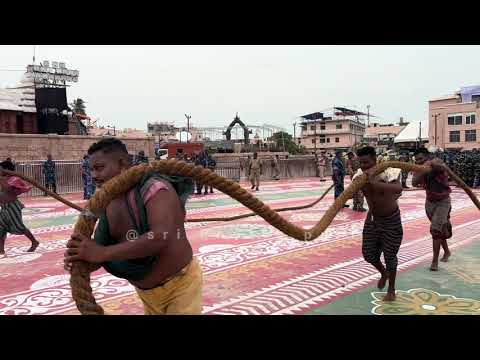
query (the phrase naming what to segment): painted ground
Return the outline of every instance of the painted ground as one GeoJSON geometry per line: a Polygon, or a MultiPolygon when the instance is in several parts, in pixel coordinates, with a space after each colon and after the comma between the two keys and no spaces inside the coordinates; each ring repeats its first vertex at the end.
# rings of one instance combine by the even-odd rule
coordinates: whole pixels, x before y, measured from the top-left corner
{"type": "MultiPolygon", "coordinates": [[[[305,243],[289,238],[257,217],[253,217],[228,223],[196,223],[186,224],[189,238],[204,271],[204,314],[262,315],[267,314],[480,314],[480,221],[478,211],[468,197],[461,190],[455,189],[452,195],[454,235],[450,242],[453,253],[450,263],[442,264],[438,273],[427,271],[431,255],[431,240],[428,233],[429,223],[424,210],[424,191],[406,191],[400,200],[404,231],[404,239],[399,254],[399,274],[397,278],[397,302],[388,304],[381,301],[382,294],[375,287],[378,276],[373,267],[363,261],[361,254],[361,235],[365,214],[346,209],[339,213],[325,233],[314,241],[305,243]]],[[[52,199],[44,198],[25,198],[24,221],[42,243],[36,253],[26,253],[30,243],[22,236],[8,235],[6,247],[7,256],[0,259],[0,314],[78,314],[72,299],[68,283],[69,276],[63,269],[64,246],[72,230],[77,212],[52,199]]],[[[132,287],[126,281],[113,277],[102,270],[92,274],[92,285],[96,298],[108,314],[143,314],[142,307],[132,287]]],[[[331,182],[320,183],[314,178],[274,182],[264,182],[256,195],[273,207],[279,207],[305,204],[320,196],[331,182]]],[[[188,217],[229,216],[244,213],[249,211],[221,193],[193,198],[188,202],[188,217]]],[[[319,205],[306,210],[281,213],[286,219],[305,227],[313,226],[333,201],[333,194],[329,194],[319,205]]],[[[79,204],[83,203],[79,194],[66,197],[79,204]]]]}

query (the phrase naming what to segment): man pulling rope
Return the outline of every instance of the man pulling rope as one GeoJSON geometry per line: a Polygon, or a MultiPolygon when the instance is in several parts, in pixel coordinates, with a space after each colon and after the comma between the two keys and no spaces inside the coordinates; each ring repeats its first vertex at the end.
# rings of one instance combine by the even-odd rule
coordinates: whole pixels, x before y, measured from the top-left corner
{"type": "MultiPolygon", "coordinates": [[[[177,218],[171,219],[167,216],[180,216],[182,223],[185,216],[184,205],[186,198],[191,192],[191,179],[209,184],[238,201],[264,219],[270,224],[289,236],[302,241],[312,241],[322,234],[343,207],[346,201],[365,186],[375,176],[386,173],[388,183],[390,168],[397,168],[410,171],[423,171],[425,167],[394,161],[380,164],[366,170],[368,174],[362,174],[355,178],[347,189],[340,195],[317,223],[309,229],[303,229],[289,222],[235,182],[224,178],[208,170],[175,160],[157,161],[149,165],[140,165],[132,168],[126,154],[125,146],[120,142],[122,150],[110,151],[108,146],[92,145],[90,153],[98,153],[98,161],[96,170],[100,174],[95,178],[98,184],[102,186],[88,203],[87,207],[77,221],[74,232],[67,251],[65,262],[72,275],[70,281],[73,297],[81,314],[103,314],[103,309],[97,305],[90,284],[90,274],[102,265],[110,272],[120,274],[135,285],[143,286],[139,282],[151,275],[157,279],[163,277],[168,285],[174,279],[158,270],[163,266],[158,262],[160,249],[170,250],[177,249],[164,230],[175,228],[177,218]],[[156,216],[155,221],[148,217],[149,212],[154,213],[156,208],[146,196],[151,191],[144,187],[150,178],[159,178],[167,188],[176,190],[167,193],[175,193],[177,202],[166,197],[157,198],[155,202],[160,201],[169,208],[170,214],[157,210],[166,217],[156,216]],[[160,244],[147,241],[157,235],[158,230],[163,231],[163,238],[168,238],[160,244]],[[95,237],[95,241],[90,238],[96,222],[96,217],[101,217],[95,237]],[[144,233],[137,238],[127,234],[128,228],[140,229],[136,234],[144,233]],[[130,245],[124,238],[141,241],[141,246],[130,245]],[[110,249],[103,249],[98,252],[102,244],[107,244],[110,249]],[[157,226],[161,221],[166,222],[165,226],[157,226]],[[111,234],[106,230],[111,228],[115,225],[111,234]],[[131,194],[134,187],[134,203],[131,194]],[[180,213],[175,209],[175,205],[181,209],[180,213]]],[[[184,282],[180,279],[177,283],[182,283],[186,301],[188,305],[176,304],[176,309],[169,312],[167,304],[176,302],[159,289],[165,282],[151,283],[158,290],[150,293],[151,297],[142,298],[147,313],[199,313],[198,309],[192,295],[201,292],[201,285],[187,287],[195,281],[184,282]]],[[[480,210],[480,203],[478,199],[459,177],[451,171],[447,170],[450,177],[464,190],[480,210]]],[[[177,253],[193,260],[183,226],[180,224],[181,250],[177,253]]],[[[177,278],[189,274],[189,269],[183,269],[171,275],[177,278]]],[[[72,207],[78,207],[55,194],[50,195],[72,207]]],[[[18,176],[43,190],[42,186],[22,175],[18,176]]],[[[113,139],[106,139],[102,143],[119,141],[113,139]]],[[[137,291],[142,297],[142,289],[137,287],[137,291]]],[[[163,260],[175,262],[176,258],[163,260]]]]}
{"type": "MultiPolygon", "coordinates": [[[[186,199],[193,191],[192,179],[161,175],[157,173],[147,173],[137,185],[123,196],[116,197],[107,207],[105,213],[101,215],[93,239],[76,232],[70,237],[65,254],[65,268],[70,271],[73,262],[84,261],[94,264],[93,271],[103,266],[105,270],[115,276],[128,280],[135,288],[144,306],[145,314],[201,314],[202,273],[199,263],[193,256],[193,251],[187,239],[184,224],[186,199]]],[[[101,188],[104,183],[132,166],[125,145],[117,139],[104,139],[92,145],[88,151],[91,163],[93,181],[101,188]]]]}

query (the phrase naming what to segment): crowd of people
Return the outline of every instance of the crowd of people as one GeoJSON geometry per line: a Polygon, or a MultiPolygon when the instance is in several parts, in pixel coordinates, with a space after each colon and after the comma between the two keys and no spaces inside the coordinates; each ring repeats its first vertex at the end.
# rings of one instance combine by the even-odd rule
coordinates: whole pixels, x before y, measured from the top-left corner
{"type": "MultiPolygon", "coordinates": [[[[114,276],[126,279],[134,286],[144,305],[146,314],[200,314],[202,307],[202,272],[187,238],[184,225],[186,198],[196,190],[196,194],[208,194],[208,187],[201,183],[194,184],[190,178],[153,173],[126,194],[126,202],[112,202],[100,218],[93,239],[78,233],[71,234],[64,257],[65,267],[69,271],[73,262],[86,261],[102,268],[114,276]],[[134,241],[125,241],[126,235],[133,225],[140,236],[134,241]]],[[[391,168],[374,177],[370,175],[376,164],[386,159],[379,159],[373,147],[367,146],[347,154],[347,159],[342,159],[342,152],[337,152],[331,161],[324,153],[317,157],[318,168],[321,181],[325,180],[325,167],[330,160],[336,199],[344,192],[344,178],[348,175],[352,180],[364,173],[370,174],[367,184],[353,197],[353,211],[365,212],[364,201],[369,203],[362,236],[362,252],[364,259],[378,270],[380,277],[377,285],[380,290],[388,284],[384,301],[395,301],[395,283],[398,261],[397,257],[403,238],[403,229],[398,201],[406,185],[400,170],[391,168]],[[384,261],[380,260],[383,252],[384,261]]],[[[427,216],[431,223],[430,231],[433,241],[433,256],[430,271],[438,271],[438,261],[447,261],[452,254],[446,241],[452,237],[450,188],[446,168],[451,165],[458,172],[467,164],[475,165],[474,158],[479,155],[476,151],[452,154],[443,152],[432,154],[422,148],[415,151],[415,163],[424,166],[424,170],[413,173],[412,185],[424,189],[426,193],[425,208],[427,216]],[[442,248],[444,257],[438,259],[442,248]]],[[[85,187],[84,197],[89,198],[95,190],[95,184],[100,187],[107,181],[132,166],[149,162],[142,151],[131,160],[125,145],[120,140],[111,138],[102,140],[92,145],[82,161],[82,175],[85,187]]],[[[29,251],[35,251],[39,243],[23,223],[21,212],[23,206],[17,197],[31,189],[22,180],[3,171],[16,169],[10,158],[0,163],[0,183],[2,190],[0,194],[0,255],[5,255],[4,245],[7,233],[23,234],[32,242],[29,251]]],[[[245,170],[254,190],[258,190],[264,163],[255,152],[246,162],[245,170]]],[[[176,158],[214,170],[216,163],[212,156],[203,151],[197,154],[185,156],[179,152],[176,158]]],[[[56,191],[56,166],[50,154],[42,166],[46,186],[56,191]]],[[[278,155],[272,160],[273,178],[279,178],[278,155]]],[[[405,154],[396,160],[411,161],[411,157],[405,154]]],[[[475,185],[475,169],[469,181],[475,185]]]]}
{"type": "Polygon", "coordinates": [[[480,149],[474,149],[470,150],[465,150],[461,151],[447,150],[443,151],[439,150],[433,153],[433,156],[441,160],[469,186],[473,188],[478,188],[480,185],[480,149]]]}
{"type": "MultiPolygon", "coordinates": [[[[216,160],[205,150],[198,153],[188,154],[184,154],[182,150],[177,150],[175,158],[178,160],[182,160],[189,163],[206,168],[215,171],[216,167],[216,160]]],[[[202,195],[202,190],[204,195],[212,194],[214,193],[212,185],[209,186],[197,180],[194,185],[196,195],[202,195]]]]}

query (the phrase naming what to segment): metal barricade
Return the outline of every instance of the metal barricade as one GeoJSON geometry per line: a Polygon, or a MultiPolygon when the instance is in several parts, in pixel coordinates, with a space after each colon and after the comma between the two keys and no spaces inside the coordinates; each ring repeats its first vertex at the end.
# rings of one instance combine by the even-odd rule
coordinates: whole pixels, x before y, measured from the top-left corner
{"type": "Polygon", "coordinates": [[[240,159],[237,157],[229,159],[216,159],[216,165],[215,172],[221,176],[234,181],[240,181],[240,159]]]}
{"type": "MultiPolygon", "coordinates": [[[[58,194],[65,194],[79,192],[83,192],[83,182],[81,174],[81,161],[55,160],[56,166],[56,189],[58,194]]],[[[43,172],[43,165],[44,161],[17,161],[15,164],[15,171],[32,179],[45,186],[45,176],[43,172]]],[[[20,195],[22,196],[36,196],[43,195],[43,193],[40,189],[32,188],[32,190],[25,194],[20,195]]]]}
{"type": "MultiPolygon", "coordinates": [[[[66,194],[78,192],[83,192],[83,185],[81,165],[81,161],[69,160],[56,160],[56,185],[58,194],[66,194]]],[[[315,177],[315,162],[313,158],[279,159],[280,178],[315,177]]],[[[224,177],[239,182],[242,176],[241,166],[241,162],[246,160],[239,157],[230,157],[228,158],[216,158],[216,165],[215,172],[224,177]]],[[[19,161],[15,163],[15,171],[25,175],[43,185],[45,185],[45,176],[43,172],[43,165],[44,161],[19,161]]],[[[263,159],[263,179],[271,179],[273,174],[272,163],[272,159],[263,159]]],[[[20,196],[36,196],[43,195],[42,191],[35,187],[29,192],[20,196]]],[[[331,169],[327,161],[327,172],[331,174],[331,169]]]]}

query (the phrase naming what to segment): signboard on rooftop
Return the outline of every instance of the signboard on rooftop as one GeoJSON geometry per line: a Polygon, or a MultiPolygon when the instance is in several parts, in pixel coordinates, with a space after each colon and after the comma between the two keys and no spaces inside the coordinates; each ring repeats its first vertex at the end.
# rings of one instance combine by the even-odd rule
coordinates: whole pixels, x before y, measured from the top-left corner
{"type": "Polygon", "coordinates": [[[27,72],[33,75],[34,82],[37,84],[65,86],[67,82],[78,82],[79,71],[75,70],[67,69],[64,62],[52,62],[52,67],[48,61],[44,61],[41,65],[27,65],[27,72]]]}

